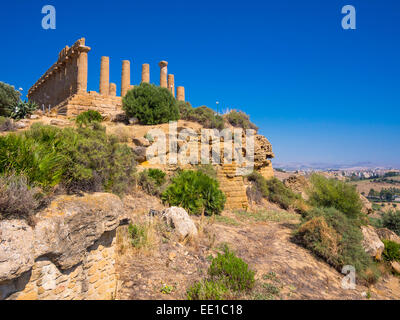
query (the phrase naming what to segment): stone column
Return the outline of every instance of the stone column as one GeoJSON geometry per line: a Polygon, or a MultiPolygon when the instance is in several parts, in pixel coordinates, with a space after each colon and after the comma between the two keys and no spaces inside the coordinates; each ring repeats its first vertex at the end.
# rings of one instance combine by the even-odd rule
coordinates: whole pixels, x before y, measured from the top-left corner
{"type": "Polygon", "coordinates": [[[109,88],[109,94],[110,96],[114,96],[115,98],[117,91],[117,87],[115,83],[110,83],[109,88]]]}
{"type": "Polygon", "coordinates": [[[109,93],[109,57],[102,57],[101,60],[100,80],[100,84],[99,93],[102,95],[108,95],[109,93]]]}
{"type": "Polygon", "coordinates": [[[142,67],[142,83],[150,83],[150,68],[149,64],[143,64],[142,67]]]}
{"type": "Polygon", "coordinates": [[[167,68],[168,62],[164,61],[162,61],[159,63],[160,69],[160,86],[166,88],[167,88],[167,75],[168,73],[167,68]]]}
{"type": "Polygon", "coordinates": [[[175,91],[174,76],[173,74],[169,74],[168,77],[168,88],[174,97],[175,97],[175,91]]]}
{"type": "Polygon", "coordinates": [[[185,99],[185,90],[183,86],[179,86],[178,88],[177,86],[177,100],[179,101],[183,101],[184,103],[185,99]]]}
{"type": "Polygon", "coordinates": [[[88,52],[90,51],[90,47],[80,47],[80,52],[77,61],[78,72],[77,77],[77,91],[78,93],[87,92],[88,69],[88,52]]]}
{"type": "Polygon", "coordinates": [[[122,63],[122,69],[121,88],[121,97],[124,97],[129,89],[130,83],[130,61],[128,60],[123,60],[122,63]]]}

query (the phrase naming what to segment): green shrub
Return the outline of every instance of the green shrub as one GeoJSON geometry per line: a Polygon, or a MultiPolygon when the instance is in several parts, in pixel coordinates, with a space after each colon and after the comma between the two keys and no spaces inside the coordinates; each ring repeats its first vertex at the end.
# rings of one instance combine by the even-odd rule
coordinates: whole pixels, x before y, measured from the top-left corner
{"type": "Polygon", "coordinates": [[[383,240],[385,247],[382,255],[385,261],[400,261],[400,244],[390,240],[383,240]]]}
{"type": "Polygon", "coordinates": [[[14,172],[19,175],[25,175],[28,179],[30,183],[34,183],[45,188],[54,186],[60,182],[63,172],[63,162],[64,158],[62,154],[56,151],[51,144],[47,144],[36,140],[29,135],[12,133],[5,136],[0,137],[0,174],[10,172],[14,172]]]}
{"type": "Polygon", "coordinates": [[[282,209],[288,210],[291,206],[297,209],[297,205],[296,201],[300,201],[301,197],[292,191],[284,185],[281,181],[276,178],[266,179],[258,172],[254,172],[247,176],[248,181],[252,182],[252,186],[250,188],[247,193],[249,197],[259,203],[260,201],[260,197],[266,198],[269,201],[278,204],[282,209]]]}
{"type": "Polygon", "coordinates": [[[148,173],[149,177],[153,179],[156,183],[159,186],[163,185],[166,181],[166,173],[163,171],[159,169],[155,169],[151,168],[152,169],[148,169],[148,173]]]}
{"type": "Polygon", "coordinates": [[[255,283],[255,277],[254,279],[255,272],[249,269],[248,264],[241,259],[236,256],[226,245],[223,254],[219,253],[217,257],[213,259],[213,260],[209,268],[208,273],[212,280],[217,281],[221,281],[230,289],[234,291],[244,291],[249,290],[253,288],[255,283]]]}
{"type": "Polygon", "coordinates": [[[399,236],[400,236],[400,211],[392,211],[392,210],[382,214],[382,220],[381,218],[382,227],[388,228],[389,229],[394,232],[399,236]]]}
{"type": "Polygon", "coordinates": [[[15,129],[15,127],[13,123],[12,119],[0,116],[0,131],[4,132],[5,131],[14,131],[15,129]]]}
{"type": "Polygon", "coordinates": [[[221,281],[204,280],[197,282],[191,287],[187,291],[187,300],[224,300],[229,292],[225,284],[221,281]]]}
{"type": "Polygon", "coordinates": [[[185,208],[191,214],[199,215],[203,212],[208,215],[216,214],[220,214],[224,207],[227,198],[219,188],[219,183],[214,179],[199,171],[184,170],[172,179],[172,183],[168,187],[163,193],[162,196],[163,201],[173,206],[179,206],[185,208]]]}
{"type": "Polygon", "coordinates": [[[150,125],[165,123],[171,121],[175,121],[179,119],[179,110],[175,99],[168,89],[159,87],[152,84],[142,83],[131,90],[129,90],[123,99],[123,109],[126,113],[128,117],[133,117],[138,119],[141,124],[150,125]]]}
{"type": "Polygon", "coordinates": [[[161,193],[161,187],[165,184],[166,180],[166,174],[162,170],[156,169],[149,169],[147,170],[143,170],[139,175],[138,183],[142,188],[145,192],[151,195],[159,196],[161,193]]]}
{"type": "Polygon", "coordinates": [[[35,110],[39,109],[38,108],[38,106],[35,102],[25,101],[26,102],[19,101],[18,103],[12,106],[10,117],[16,120],[24,119],[25,118],[29,115],[33,114],[35,110]]]}
{"type": "Polygon", "coordinates": [[[240,111],[233,110],[228,113],[224,115],[224,117],[231,125],[235,127],[239,127],[245,129],[252,129],[256,131],[259,130],[257,126],[251,122],[248,115],[241,111],[240,111]]]}
{"type": "Polygon", "coordinates": [[[75,120],[78,125],[81,126],[87,126],[93,123],[94,122],[102,122],[103,118],[101,114],[97,111],[93,110],[89,110],[84,112],[83,112],[77,116],[76,120],[75,120]]]}
{"type": "Polygon", "coordinates": [[[4,116],[9,117],[11,114],[13,106],[17,105],[20,101],[20,92],[16,90],[15,89],[14,87],[3,82],[0,82],[0,116],[4,116]]]}
{"type": "Polygon", "coordinates": [[[111,191],[118,194],[125,192],[133,185],[135,172],[133,156],[131,149],[125,145],[118,144],[115,137],[106,135],[104,128],[99,125],[95,125],[91,128],[80,128],[76,129],[70,128],[60,129],[53,126],[45,126],[38,123],[32,125],[30,129],[21,134],[10,134],[0,138],[0,173],[13,171],[19,174],[25,174],[31,183],[47,188],[60,183],[70,192],[83,191],[111,191]]]}
{"type": "Polygon", "coordinates": [[[374,268],[373,261],[366,253],[362,245],[363,237],[358,220],[352,219],[343,213],[334,208],[315,208],[308,212],[304,217],[303,221],[296,232],[294,238],[295,241],[305,247],[340,271],[344,265],[351,265],[355,267],[360,276],[366,275],[366,270],[374,268]]]}
{"type": "Polygon", "coordinates": [[[329,179],[317,174],[313,174],[310,179],[312,186],[310,192],[310,204],[317,207],[333,207],[342,212],[351,218],[359,218],[361,215],[362,203],[355,187],[339,180],[329,179]]]}
{"type": "Polygon", "coordinates": [[[139,249],[143,247],[147,244],[147,232],[145,227],[144,226],[135,224],[136,225],[130,224],[128,228],[128,233],[130,237],[131,243],[135,248],[139,249]]]}
{"type": "Polygon", "coordinates": [[[39,191],[37,188],[33,188],[29,186],[27,177],[13,174],[8,174],[0,176],[0,219],[13,218],[21,218],[29,220],[32,215],[39,204],[37,200],[37,195],[39,191]]]}
{"type": "Polygon", "coordinates": [[[178,105],[181,119],[197,122],[202,125],[206,128],[222,130],[225,126],[223,117],[217,115],[215,111],[205,106],[201,106],[196,108],[194,108],[188,103],[179,102],[178,105]]]}

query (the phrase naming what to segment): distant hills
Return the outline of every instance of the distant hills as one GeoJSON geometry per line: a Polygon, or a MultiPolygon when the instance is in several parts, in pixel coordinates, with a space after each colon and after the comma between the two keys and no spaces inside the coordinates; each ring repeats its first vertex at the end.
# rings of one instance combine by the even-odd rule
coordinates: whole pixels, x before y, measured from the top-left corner
{"type": "Polygon", "coordinates": [[[384,170],[399,169],[400,166],[391,166],[378,164],[370,162],[363,162],[336,164],[332,163],[318,162],[311,162],[307,163],[297,162],[288,162],[286,163],[273,161],[273,168],[280,168],[289,171],[297,171],[295,170],[304,171],[312,171],[316,170],[318,171],[341,170],[345,171],[352,170],[384,170]]]}

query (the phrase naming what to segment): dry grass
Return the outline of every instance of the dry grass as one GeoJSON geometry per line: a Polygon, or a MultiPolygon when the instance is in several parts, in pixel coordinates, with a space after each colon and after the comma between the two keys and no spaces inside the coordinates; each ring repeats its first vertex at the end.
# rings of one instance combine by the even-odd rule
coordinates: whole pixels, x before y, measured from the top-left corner
{"type": "Polygon", "coordinates": [[[134,135],[132,131],[131,132],[131,128],[123,124],[119,124],[115,126],[108,126],[107,129],[107,134],[111,134],[117,136],[120,143],[121,142],[124,143],[131,142],[134,135]]]}

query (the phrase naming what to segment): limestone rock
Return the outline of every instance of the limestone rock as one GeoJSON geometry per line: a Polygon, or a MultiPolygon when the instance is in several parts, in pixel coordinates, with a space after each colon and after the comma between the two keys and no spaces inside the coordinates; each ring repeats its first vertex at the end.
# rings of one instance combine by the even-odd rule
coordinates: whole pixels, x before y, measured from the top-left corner
{"type": "Polygon", "coordinates": [[[374,228],[371,226],[363,226],[361,227],[364,239],[363,240],[363,246],[366,252],[367,253],[371,256],[376,258],[377,260],[381,260],[381,256],[384,249],[384,245],[382,241],[380,239],[374,228]]]}
{"type": "Polygon", "coordinates": [[[48,208],[43,211],[37,216],[38,220],[34,232],[35,237],[34,244],[34,257],[47,256],[62,270],[68,269],[82,261],[86,249],[90,246],[106,232],[111,231],[117,228],[119,224],[119,219],[123,211],[123,205],[118,196],[107,193],[95,193],[83,197],[73,196],[61,196],[54,200],[48,208]]]}
{"type": "Polygon", "coordinates": [[[367,198],[360,194],[360,198],[363,206],[362,209],[362,211],[363,213],[368,215],[373,213],[372,204],[367,198]]]}
{"type": "Polygon", "coordinates": [[[33,247],[34,239],[34,235],[31,227],[27,225],[25,221],[21,220],[4,220],[0,222],[0,282],[6,280],[18,277],[23,273],[31,269],[34,263],[34,251],[33,247]]]}
{"type": "Polygon", "coordinates": [[[308,200],[308,196],[306,192],[310,185],[308,181],[304,176],[300,175],[292,175],[283,181],[286,187],[290,189],[294,192],[300,194],[304,198],[302,199],[308,200]]]}
{"type": "Polygon", "coordinates": [[[392,269],[395,273],[400,274],[400,263],[396,261],[392,261],[391,263],[392,269]]]}
{"type": "Polygon", "coordinates": [[[69,125],[69,122],[64,120],[58,119],[52,119],[50,122],[51,125],[58,126],[62,127],[65,126],[69,125]]]}
{"type": "Polygon", "coordinates": [[[134,154],[135,160],[140,163],[146,161],[146,148],[142,146],[139,146],[132,149],[132,150],[134,154]]]}
{"type": "Polygon", "coordinates": [[[145,147],[149,147],[150,145],[150,144],[149,140],[143,137],[138,137],[140,138],[134,138],[132,139],[133,143],[137,146],[145,147]]]}
{"type": "Polygon", "coordinates": [[[390,230],[386,228],[380,228],[376,230],[376,232],[381,240],[390,240],[399,244],[400,244],[400,238],[397,234],[390,230]]]}
{"type": "Polygon", "coordinates": [[[161,217],[166,220],[167,224],[173,227],[181,240],[187,237],[193,237],[197,236],[198,232],[196,227],[193,221],[188,214],[185,209],[178,207],[169,207],[171,208],[164,209],[161,213],[161,217]]]}
{"type": "Polygon", "coordinates": [[[267,138],[261,135],[255,135],[254,156],[255,167],[260,168],[269,164],[268,162],[270,158],[274,158],[275,156],[273,152],[272,151],[272,146],[270,142],[269,142],[267,138]]]}
{"type": "Polygon", "coordinates": [[[20,121],[16,122],[14,122],[14,127],[17,129],[23,129],[27,127],[28,125],[27,123],[20,121]]]}

